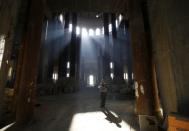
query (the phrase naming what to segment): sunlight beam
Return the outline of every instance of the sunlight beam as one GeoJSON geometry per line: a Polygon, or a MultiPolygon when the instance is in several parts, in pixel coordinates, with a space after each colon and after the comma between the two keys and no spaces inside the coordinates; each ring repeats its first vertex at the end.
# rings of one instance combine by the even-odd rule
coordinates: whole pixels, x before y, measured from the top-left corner
{"type": "Polygon", "coordinates": [[[82,36],[84,37],[88,36],[88,33],[86,28],[82,28],[82,36]]]}

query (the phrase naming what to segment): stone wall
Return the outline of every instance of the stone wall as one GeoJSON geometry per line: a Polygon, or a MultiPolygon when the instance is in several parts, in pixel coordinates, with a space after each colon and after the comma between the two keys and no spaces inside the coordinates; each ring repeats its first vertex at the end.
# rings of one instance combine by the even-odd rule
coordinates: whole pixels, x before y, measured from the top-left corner
{"type": "Polygon", "coordinates": [[[177,112],[189,116],[189,111],[188,113],[189,108],[188,103],[189,105],[189,94],[188,96],[189,89],[188,84],[189,86],[189,80],[188,82],[189,74],[189,63],[188,59],[189,55],[189,44],[187,44],[189,40],[188,33],[189,35],[189,17],[188,13],[189,11],[188,4],[189,6],[189,1],[185,0],[162,0],[156,1],[158,0],[153,0],[148,3],[152,35],[153,47],[153,53],[155,60],[157,69],[157,75],[159,90],[163,107],[165,114],[172,112],[177,112]]]}

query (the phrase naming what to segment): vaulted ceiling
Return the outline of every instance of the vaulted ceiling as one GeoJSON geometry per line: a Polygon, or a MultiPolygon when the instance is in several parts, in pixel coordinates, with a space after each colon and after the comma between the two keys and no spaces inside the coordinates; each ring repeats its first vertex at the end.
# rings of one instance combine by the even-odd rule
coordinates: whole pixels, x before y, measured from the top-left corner
{"type": "Polygon", "coordinates": [[[47,4],[51,11],[55,12],[68,11],[86,12],[108,12],[125,13],[126,11],[126,0],[46,0],[47,4]]]}

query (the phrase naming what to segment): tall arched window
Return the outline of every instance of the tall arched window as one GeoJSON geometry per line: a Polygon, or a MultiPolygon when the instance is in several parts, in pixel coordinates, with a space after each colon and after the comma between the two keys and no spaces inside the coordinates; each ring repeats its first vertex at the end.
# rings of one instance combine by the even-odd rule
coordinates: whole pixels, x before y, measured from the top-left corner
{"type": "Polygon", "coordinates": [[[1,67],[2,61],[4,52],[5,40],[5,36],[4,35],[0,35],[0,69],[1,67]]]}

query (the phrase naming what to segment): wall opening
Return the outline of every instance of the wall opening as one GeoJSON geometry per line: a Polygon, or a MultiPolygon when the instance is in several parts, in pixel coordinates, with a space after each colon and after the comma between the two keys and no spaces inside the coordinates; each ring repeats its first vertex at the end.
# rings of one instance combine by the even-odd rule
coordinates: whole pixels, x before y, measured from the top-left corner
{"type": "Polygon", "coordinates": [[[89,86],[94,86],[94,76],[93,75],[89,75],[89,84],[88,82],[89,86]]]}

